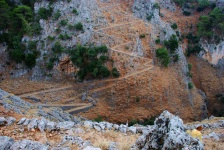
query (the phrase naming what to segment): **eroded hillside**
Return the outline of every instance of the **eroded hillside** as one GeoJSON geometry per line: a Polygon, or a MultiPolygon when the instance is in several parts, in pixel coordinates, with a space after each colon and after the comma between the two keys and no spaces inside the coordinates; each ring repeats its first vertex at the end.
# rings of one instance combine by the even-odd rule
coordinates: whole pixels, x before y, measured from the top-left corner
{"type": "MultiPolygon", "coordinates": [[[[28,73],[28,69],[19,67],[14,65],[15,69],[10,70],[10,65],[3,74],[4,79],[1,83],[0,87],[5,90],[20,96],[28,101],[40,106],[49,107],[59,107],[73,115],[79,113],[83,116],[92,119],[102,115],[104,120],[115,122],[124,122],[134,120],[148,118],[156,116],[165,109],[180,116],[186,121],[199,120],[207,116],[207,111],[204,94],[199,92],[197,88],[189,89],[187,85],[193,81],[188,75],[188,63],[184,53],[186,46],[186,42],[180,43],[176,52],[179,56],[179,61],[176,63],[171,63],[167,69],[160,66],[155,53],[156,49],[163,46],[154,42],[159,38],[161,42],[168,39],[177,32],[170,27],[172,23],[176,22],[180,33],[188,32],[186,28],[191,24],[195,24],[199,14],[187,17],[183,15],[177,6],[173,2],[155,1],[150,2],[140,1],[94,1],[83,2],[79,3],[75,1],[67,2],[57,2],[52,4],[54,11],[60,10],[62,17],[57,21],[53,21],[51,17],[47,20],[40,20],[43,30],[40,36],[34,37],[25,37],[25,39],[40,39],[37,45],[37,49],[41,52],[41,56],[37,62],[37,66],[28,73]],[[75,82],[73,75],[74,67],[70,60],[68,55],[63,53],[59,57],[60,61],[56,63],[52,71],[44,70],[43,66],[47,64],[47,56],[52,56],[51,48],[57,40],[61,42],[61,45],[67,47],[74,46],[79,43],[83,44],[90,43],[97,45],[105,44],[109,49],[109,54],[113,61],[107,63],[108,67],[116,67],[120,73],[120,78],[114,78],[110,77],[99,80],[88,80],[81,83],[75,82]],[[82,22],[84,26],[84,31],[69,31],[66,26],[59,27],[58,23],[67,19],[69,24],[76,22],[82,22]],[[66,40],[61,40],[59,36],[66,33],[73,38],[66,40]],[[43,82],[39,77],[43,78],[46,74],[50,82],[43,82]],[[78,16],[71,13],[75,7],[79,13],[78,16]],[[149,13],[154,14],[150,21],[147,18],[149,13]],[[25,76],[21,78],[9,79],[10,74],[12,77],[25,76]],[[27,76],[38,81],[32,81],[26,80],[27,76]],[[162,7],[159,9],[154,6],[158,3],[162,7]],[[53,31],[60,27],[61,33],[53,31]],[[49,36],[56,37],[50,42],[49,36]]],[[[51,4],[45,1],[35,4],[35,11],[42,7],[46,7],[51,4]]]]}

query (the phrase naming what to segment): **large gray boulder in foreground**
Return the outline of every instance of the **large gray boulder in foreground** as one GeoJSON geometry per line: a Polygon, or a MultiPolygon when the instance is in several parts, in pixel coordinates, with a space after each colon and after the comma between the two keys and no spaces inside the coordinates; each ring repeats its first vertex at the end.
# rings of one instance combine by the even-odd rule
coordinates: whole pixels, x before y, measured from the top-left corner
{"type": "Polygon", "coordinates": [[[154,150],[152,149],[161,150],[167,150],[165,149],[174,150],[200,150],[204,150],[203,144],[200,140],[192,138],[191,136],[186,133],[184,127],[182,119],[178,117],[173,115],[167,111],[165,111],[155,120],[154,124],[156,124],[153,126],[144,134],[137,140],[136,145],[138,149],[145,150],[149,150],[147,149],[154,150]]]}

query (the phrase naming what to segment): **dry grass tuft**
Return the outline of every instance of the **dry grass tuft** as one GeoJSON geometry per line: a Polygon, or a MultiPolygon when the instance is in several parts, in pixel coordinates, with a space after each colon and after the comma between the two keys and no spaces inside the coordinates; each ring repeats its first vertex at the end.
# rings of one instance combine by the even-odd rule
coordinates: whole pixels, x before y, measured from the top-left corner
{"type": "Polygon", "coordinates": [[[105,139],[100,139],[96,141],[93,145],[96,147],[98,147],[102,149],[103,150],[107,150],[109,147],[110,143],[111,142],[105,139]]]}

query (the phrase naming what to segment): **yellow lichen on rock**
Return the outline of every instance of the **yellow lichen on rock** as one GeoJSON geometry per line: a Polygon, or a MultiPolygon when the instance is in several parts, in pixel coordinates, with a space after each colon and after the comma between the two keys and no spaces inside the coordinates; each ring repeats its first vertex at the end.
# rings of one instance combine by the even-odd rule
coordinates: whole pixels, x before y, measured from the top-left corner
{"type": "Polygon", "coordinates": [[[194,138],[198,138],[201,142],[202,140],[202,136],[201,132],[196,129],[192,130],[187,130],[186,133],[187,133],[193,137],[194,138]]]}

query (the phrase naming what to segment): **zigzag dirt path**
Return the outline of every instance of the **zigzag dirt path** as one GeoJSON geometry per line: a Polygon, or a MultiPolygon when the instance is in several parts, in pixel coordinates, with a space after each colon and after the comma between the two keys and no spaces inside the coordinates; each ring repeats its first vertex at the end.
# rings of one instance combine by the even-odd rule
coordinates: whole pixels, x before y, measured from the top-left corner
{"type": "MultiPolygon", "coordinates": [[[[103,15],[109,20],[108,16],[115,16],[115,23],[109,23],[105,27],[97,29],[93,32],[96,34],[103,35],[105,41],[105,37],[114,40],[114,46],[111,41],[107,41],[113,45],[108,47],[109,50],[119,54],[119,53],[127,55],[129,57],[121,56],[126,62],[128,58],[139,58],[136,60],[143,60],[143,62],[138,62],[141,67],[139,71],[139,67],[133,71],[119,77],[119,78],[99,80],[78,84],[70,85],[58,88],[50,89],[21,94],[20,97],[24,97],[36,95],[41,94],[46,94],[52,92],[56,92],[58,93],[63,92],[74,87],[78,87],[82,88],[87,85],[95,84],[100,85],[105,83],[105,87],[104,85],[100,87],[89,90],[88,89],[88,93],[100,92],[101,91],[116,86],[117,82],[143,73],[144,72],[153,70],[153,64],[152,59],[142,56],[137,55],[137,53],[132,51],[128,51],[123,49],[125,45],[133,43],[133,45],[137,44],[136,41],[136,37],[138,37],[140,33],[136,33],[137,27],[142,26],[148,30],[146,26],[150,25],[141,20],[129,14],[124,11],[119,7],[119,3],[113,3],[109,5],[109,6],[102,2],[98,2],[101,7],[103,15]],[[119,33],[122,28],[126,29],[127,33],[119,33]],[[130,37],[128,41],[122,34],[126,34],[130,37]],[[112,31],[111,33],[107,33],[107,30],[112,31]],[[115,30],[120,29],[117,31],[115,30]],[[133,31],[132,32],[127,31],[133,31]]],[[[59,107],[63,108],[67,112],[73,114],[83,111],[85,111],[93,107],[93,103],[80,103],[80,96],[84,93],[79,93],[74,96],[66,98],[60,100],[60,103],[54,104],[50,103],[48,104],[44,104],[36,103],[36,105],[40,105],[44,107],[59,107]],[[68,102],[70,104],[64,104],[68,102]]],[[[101,41],[100,35],[96,40],[101,41]]],[[[149,43],[146,37],[146,46],[148,42],[149,43]]],[[[145,50],[145,47],[143,42],[143,46],[145,50]]],[[[119,64],[119,58],[117,61],[119,64]]]]}

